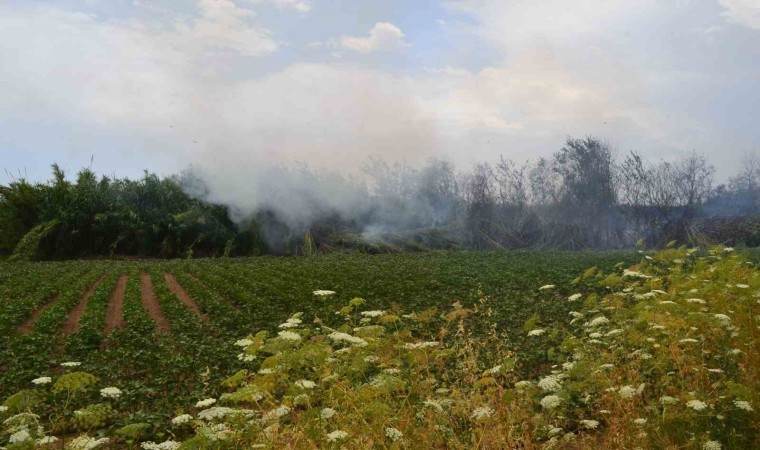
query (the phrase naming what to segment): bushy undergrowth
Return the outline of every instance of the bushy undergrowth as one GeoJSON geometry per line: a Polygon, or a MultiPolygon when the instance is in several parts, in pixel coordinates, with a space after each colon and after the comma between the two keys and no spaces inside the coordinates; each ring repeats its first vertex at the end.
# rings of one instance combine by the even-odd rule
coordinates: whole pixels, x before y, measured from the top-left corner
{"type": "MultiPolygon", "coordinates": [[[[534,316],[524,324],[521,352],[492,319],[493,300],[486,296],[468,308],[456,302],[445,311],[430,309],[412,312],[393,309],[377,310],[358,297],[344,306],[336,304],[333,317],[307,317],[299,312],[282,323],[276,333],[258,332],[228,345],[238,347],[240,370],[221,383],[224,394],[189,404],[161,429],[137,422],[118,429],[108,426],[125,401],[118,390],[69,364],[63,376],[35,379],[29,388],[6,399],[2,411],[2,440],[9,449],[33,448],[59,436],[68,448],[244,448],[639,448],[744,449],[760,447],[758,417],[760,272],[731,249],[717,248],[708,251],[680,248],[644,257],[638,265],[606,273],[590,268],[572,283],[577,293],[564,300],[574,306],[564,324],[541,328],[542,318],[534,316]],[[545,364],[525,370],[524,360],[535,353],[544,355],[545,364]]],[[[557,286],[536,286],[536,302],[551,295],[557,286]]],[[[336,302],[328,290],[315,294],[316,302],[336,302]]]]}

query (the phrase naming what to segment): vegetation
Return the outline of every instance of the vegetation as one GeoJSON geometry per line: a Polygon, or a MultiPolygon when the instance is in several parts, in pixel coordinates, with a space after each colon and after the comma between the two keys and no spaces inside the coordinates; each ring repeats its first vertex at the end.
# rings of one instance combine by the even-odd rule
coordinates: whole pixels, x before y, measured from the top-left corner
{"type": "Polygon", "coordinates": [[[0,282],[3,297],[0,325],[18,333],[2,339],[2,440],[8,448],[31,448],[56,439],[55,448],[139,448],[587,448],[754,448],[760,445],[757,413],[760,359],[757,342],[760,271],[744,256],[720,247],[709,250],[674,248],[656,254],[502,253],[435,253],[373,256],[339,254],[297,259],[271,258],[153,262],[77,262],[4,265],[0,282]],[[102,331],[115,321],[113,303],[121,304],[123,323],[108,335],[102,331]],[[74,313],[78,327],[66,328],[74,313]],[[162,316],[169,329],[159,327],[162,316]]]}
{"type": "Polygon", "coordinates": [[[334,174],[320,174],[304,168],[285,168],[262,178],[260,189],[270,193],[276,200],[247,209],[237,205],[219,205],[207,200],[216,198],[193,169],[165,179],[148,173],[138,180],[98,177],[89,169],[80,170],[73,182],[54,164],[52,181],[34,184],[20,178],[0,187],[0,254],[15,260],[71,259],[92,256],[144,256],[168,258],[190,258],[200,256],[242,256],[264,254],[307,254],[352,249],[374,253],[459,248],[551,248],[558,249],[617,248],[630,246],[642,237],[648,246],[661,247],[673,239],[700,245],[711,243],[756,245],[760,240],[760,183],[757,157],[748,155],[741,172],[724,185],[714,186],[712,165],[703,157],[693,152],[674,162],[649,163],[633,152],[618,163],[609,147],[595,138],[569,139],[553,157],[522,165],[502,157],[497,165],[479,164],[464,173],[457,173],[449,163],[434,160],[419,169],[372,159],[365,169],[364,178],[348,180],[334,174]]]}

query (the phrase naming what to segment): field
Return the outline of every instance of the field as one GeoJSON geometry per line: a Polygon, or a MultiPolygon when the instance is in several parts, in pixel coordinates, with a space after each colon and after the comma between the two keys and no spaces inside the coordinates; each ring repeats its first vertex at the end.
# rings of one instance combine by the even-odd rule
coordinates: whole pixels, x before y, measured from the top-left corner
{"type": "MultiPolygon", "coordinates": [[[[582,428],[597,429],[599,417],[592,420],[577,411],[587,403],[577,391],[590,392],[580,379],[572,392],[534,393],[533,407],[515,403],[515,387],[522,381],[554,375],[558,386],[565,379],[590,378],[588,366],[566,362],[582,353],[579,347],[602,342],[591,332],[579,337],[570,319],[620,308],[618,320],[629,323],[639,314],[651,314],[639,305],[603,304],[614,291],[642,302],[659,295],[681,295],[679,283],[686,285],[691,278],[676,278],[670,267],[693,260],[689,270],[706,270],[696,255],[683,249],[646,259],[634,252],[576,253],[552,252],[443,252],[386,255],[334,254],[295,258],[268,257],[181,261],[94,261],[0,264],[0,401],[7,399],[0,416],[7,421],[1,441],[22,448],[45,433],[60,438],[55,445],[85,448],[106,435],[100,445],[116,448],[139,447],[140,441],[167,441],[167,449],[188,438],[185,448],[243,448],[268,438],[267,448],[329,446],[344,443],[350,447],[424,448],[423,440],[436,447],[508,448],[513,445],[582,447],[582,428]],[[338,403],[377,406],[371,413],[357,409],[354,420],[364,420],[368,438],[348,443],[356,434],[322,425],[301,425],[312,405],[306,392],[313,382],[295,382],[304,393],[289,392],[271,373],[290,366],[289,381],[331,376],[327,368],[341,351],[332,351],[323,343],[342,337],[360,347],[378,341],[374,355],[363,355],[359,368],[349,363],[341,373],[370,385],[383,372],[363,366],[386,359],[426,379],[450,377],[446,391],[458,392],[463,400],[516,404],[514,411],[544,406],[549,396],[574,406],[555,419],[574,423],[575,432],[550,424],[528,424],[532,413],[525,412],[520,427],[497,433],[498,441],[477,430],[477,422],[507,413],[492,403],[473,412],[452,412],[452,422],[411,426],[429,419],[421,412],[404,418],[380,406],[379,396],[362,394],[361,388],[338,403]],[[171,420],[215,404],[232,390],[248,415],[255,407],[288,417],[290,427],[264,428],[268,413],[254,421],[262,428],[237,435],[233,444],[207,424],[179,427],[171,420]],[[440,359],[386,353],[400,346],[413,353],[440,344],[457,352],[440,354],[440,359]],[[33,412],[44,433],[24,423],[8,422],[10,413],[33,412]],[[399,428],[366,422],[371,415],[393,416],[399,428]],[[637,263],[662,272],[659,277],[625,269],[637,263]],[[449,440],[431,444],[441,429],[453,433],[449,440]],[[393,331],[393,346],[375,335],[393,331]],[[585,302],[566,301],[582,290],[585,302]],[[310,343],[294,347],[285,342],[290,338],[310,343]],[[69,441],[84,432],[91,441],[69,441]],[[453,389],[466,379],[470,388],[453,389]],[[116,395],[99,389],[116,386],[116,395]],[[20,429],[33,437],[19,440],[20,429]],[[403,320],[413,320],[417,325],[401,326],[403,320]],[[569,434],[581,436],[569,445],[569,434]],[[561,430],[566,441],[557,440],[561,430]]],[[[736,398],[756,397],[757,385],[737,387],[742,376],[755,382],[756,360],[750,366],[726,365],[742,373],[726,384],[700,378],[696,385],[712,394],[729,389],[736,398]]],[[[618,334],[637,332],[636,344],[642,343],[641,328],[636,323],[600,334],[604,347],[589,358],[607,358],[608,364],[633,359],[621,353],[625,344],[611,344],[618,334]]],[[[757,442],[751,415],[720,432],[726,449],[757,442]]],[[[700,448],[718,432],[707,427],[704,434],[671,435],[662,430],[658,441],[700,448]]],[[[611,419],[604,424],[607,432],[617,429],[620,445],[659,448],[611,419]]],[[[755,271],[738,259],[731,268],[719,268],[717,273],[755,285],[755,271]]],[[[634,366],[618,375],[658,384],[663,367],[644,369],[634,366]]],[[[618,405],[623,417],[645,410],[641,425],[666,412],[650,409],[643,401],[635,407],[618,405]]],[[[426,401],[425,385],[406,380],[406,404],[426,401]]],[[[321,407],[353,391],[345,386],[322,394],[321,407]]],[[[235,416],[232,409],[212,406],[209,420],[235,416]]],[[[720,336],[722,347],[735,348],[739,335],[720,336]]],[[[681,319],[669,325],[686,336],[691,328],[681,319]]],[[[672,350],[667,358],[685,362],[689,355],[672,350]]],[[[757,326],[747,325],[750,341],[757,336],[757,326]]],[[[753,321],[752,301],[743,312],[753,321]]],[[[705,354],[692,355],[706,365],[705,354]]]]}

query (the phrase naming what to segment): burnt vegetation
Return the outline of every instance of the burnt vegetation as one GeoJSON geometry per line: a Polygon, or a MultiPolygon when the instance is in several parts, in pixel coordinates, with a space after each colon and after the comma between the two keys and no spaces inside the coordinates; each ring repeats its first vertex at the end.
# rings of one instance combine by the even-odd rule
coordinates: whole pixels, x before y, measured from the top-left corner
{"type": "MultiPolygon", "coordinates": [[[[551,157],[520,163],[502,156],[496,164],[482,163],[460,173],[447,161],[431,160],[421,168],[372,158],[364,168],[364,177],[345,179],[330,189],[352,191],[350,207],[338,207],[305,191],[300,202],[317,212],[294,222],[273,203],[250,212],[208,201],[208,188],[190,171],[165,178],[146,172],[140,180],[99,177],[90,169],[80,170],[73,182],[54,164],[52,180],[41,184],[18,178],[0,187],[0,256],[29,260],[128,256],[176,258],[270,254],[304,254],[349,249],[371,252],[385,252],[461,248],[547,248],[567,250],[628,247],[638,242],[655,248],[673,240],[689,244],[759,245],[760,237],[760,157],[750,153],[743,158],[740,172],[722,184],[716,184],[713,167],[705,157],[693,151],[672,161],[648,161],[636,152],[617,156],[606,142],[589,137],[581,139],[568,138],[563,147],[551,157]]],[[[327,177],[301,166],[297,170],[301,184],[319,184],[327,177]]]]}

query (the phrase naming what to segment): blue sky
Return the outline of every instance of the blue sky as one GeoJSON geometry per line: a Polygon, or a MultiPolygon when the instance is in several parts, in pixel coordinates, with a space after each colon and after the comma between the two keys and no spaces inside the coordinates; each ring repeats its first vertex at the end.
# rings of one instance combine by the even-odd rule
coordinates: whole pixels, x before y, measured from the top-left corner
{"type": "Polygon", "coordinates": [[[0,3],[0,151],[3,169],[36,180],[46,179],[53,161],[72,171],[87,165],[104,174],[135,176],[147,169],[168,175],[192,164],[224,177],[244,175],[276,163],[299,161],[315,166],[355,172],[371,155],[416,163],[432,156],[447,158],[463,169],[476,161],[494,161],[501,155],[520,161],[549,155],[560,147],[566,136],[598,135],[623,154],[634,149],[653,159],[670,159],[693,149],[709,155],[723,179],[736,169],[743,153],[760,149],[760,0],[577,0],[447,0],[185,0],[181,1],[121,0],[55,1],[9,0],[0,3]]]}

